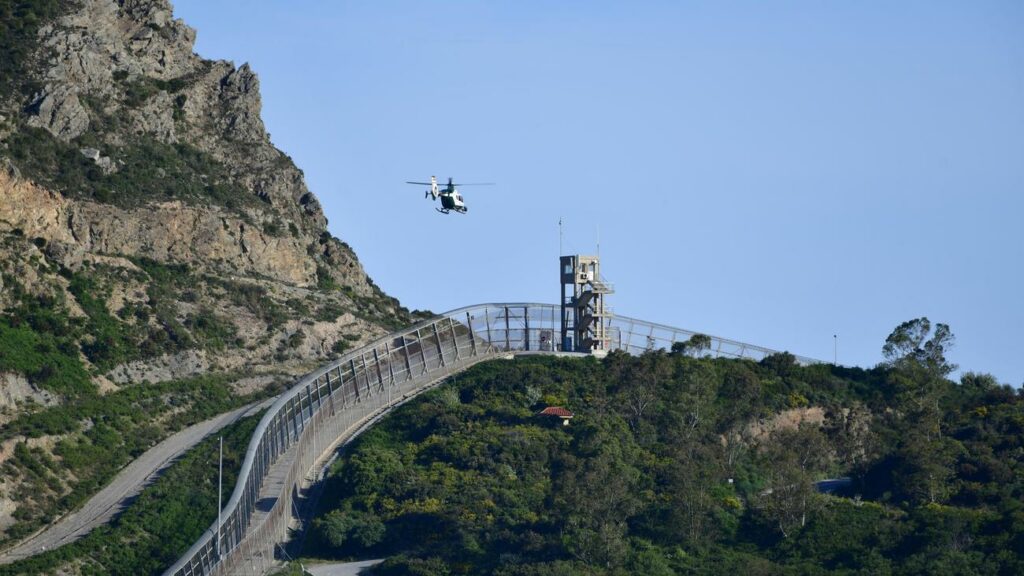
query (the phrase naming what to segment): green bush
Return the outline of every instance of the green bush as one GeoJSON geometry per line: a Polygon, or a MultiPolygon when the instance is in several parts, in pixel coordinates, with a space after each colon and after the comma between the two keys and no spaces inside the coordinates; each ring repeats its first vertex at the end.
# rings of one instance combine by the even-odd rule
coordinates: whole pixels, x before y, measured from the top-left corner
{"type": "Polygon", "coordinates": [[[234,344],[237,337],[237,327],[228,319],[216,313],[211,309],[205,307],[194,313],[188,315],[184,325],[199,344],[207,350],[221,350],[234,344]]]}
{"type": "MultiPolygon", "coordinates": [[[[55,393],[71,397],[91,392],[95,389],[88,374],[79,361],[75,347],[67,339],[56,336],[49,332],[35,330],[28,326],[12,327],[10,319],[0,318],[0,371],[25,374],[31,382],[42,388],[55,393]]],[[[53,319],[57,324],[62,320],[53,319]]]]}
{"type": "Polygon", "coordinates": [[[88,316],[88,321],[82,334],[87,338],[82,345],[82,351],[90,361],[102,369],[108,369],[139,357],[137,345],[138,331],[134,326],[125,322],[110,314],[106,307],[107,293],[103,290],[94,276],[80,272],[72,277],[68,289],[74,296],[79,305],[88,316]]]}

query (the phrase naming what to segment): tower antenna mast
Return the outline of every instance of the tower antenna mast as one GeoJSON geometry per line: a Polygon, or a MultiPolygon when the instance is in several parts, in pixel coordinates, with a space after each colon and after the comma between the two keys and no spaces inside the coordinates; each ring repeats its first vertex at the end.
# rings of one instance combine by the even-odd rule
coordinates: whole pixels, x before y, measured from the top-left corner
{"type": "Polygon", "coordinates": [[[558,221],[559,231],[559,256],[563,255],[563,221],[561,216],[558,221]]]}

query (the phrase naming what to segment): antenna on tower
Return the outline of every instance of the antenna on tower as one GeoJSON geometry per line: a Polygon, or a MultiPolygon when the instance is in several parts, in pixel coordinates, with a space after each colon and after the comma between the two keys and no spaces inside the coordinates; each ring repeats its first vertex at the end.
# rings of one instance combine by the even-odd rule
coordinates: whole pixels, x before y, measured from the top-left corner
{"type": "Polygon", "coordinates": [[[563,255],[563,221],[561,216],[558,221],[559,231],[559,256],[563,255]]]}

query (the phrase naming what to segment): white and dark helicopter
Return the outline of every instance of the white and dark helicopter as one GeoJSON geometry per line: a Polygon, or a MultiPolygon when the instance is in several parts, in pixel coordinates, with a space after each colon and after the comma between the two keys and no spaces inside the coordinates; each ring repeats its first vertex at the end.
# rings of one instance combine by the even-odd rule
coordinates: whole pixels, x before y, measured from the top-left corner
{"type": "Polygon", "coordinates": [[[476,183],[456,184],[450,176],[446,187],[440,188],[435,176],[431,176],[430,182],[406,182],[407,184],[422,185],[427,185],[431,187],[425,193],[425,198],[431,198],[432,200],[441,199],[441,208],[436,208],[437,211],[447,215],[452,211],[463,214],[468,211],[463,198],[456,188],[457,186],[480,185],[493,185],[493,183],[476,183]]]}

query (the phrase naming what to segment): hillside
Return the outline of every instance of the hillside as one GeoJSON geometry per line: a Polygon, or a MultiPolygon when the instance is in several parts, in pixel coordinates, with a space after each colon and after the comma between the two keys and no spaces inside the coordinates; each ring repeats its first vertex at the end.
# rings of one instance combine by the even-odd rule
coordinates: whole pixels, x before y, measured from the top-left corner
{"type": "Polygon", "coordinates": [[[274,147],[260,117],[259,79],[248,66],[204,59],[193,52],[195,32],[173,16],[168,0],[0,0],[0,467],[0,543],[18,539],[78,504],[134,456],[183,426],[280,389],[293,377],[358,343],[413,320],[413,316],[371,282],[351,249],[328,232],[320,205],[289,156],[274,147]]]}
{"type": "Polygon", "coordinates": [[[773,355],[760,362],[692,357],[684,348],[632,357],[615,352],[602,361],[534,357],[482,364],[401,408],[357,440],[332,468],[319,513],[300,553],[313,558],[390,558],[372,573],[386,575],[467,574],[536,575],[602,574],[1020,574],[1024,569],[1024,396],[987,376],[966,374],[958,384],[946,378],[944,326],[928,341],[926,323],[915,321],[897,329],[886,348],[891,362],[871,370],[796,365],[788,354],[773,355]],[[818,494],[815,480],[851,476],[852,486],[840,494],[818,494]],[[548,405],[566,406],[576,414],[569,425],[536,414],[548,405]]]}

